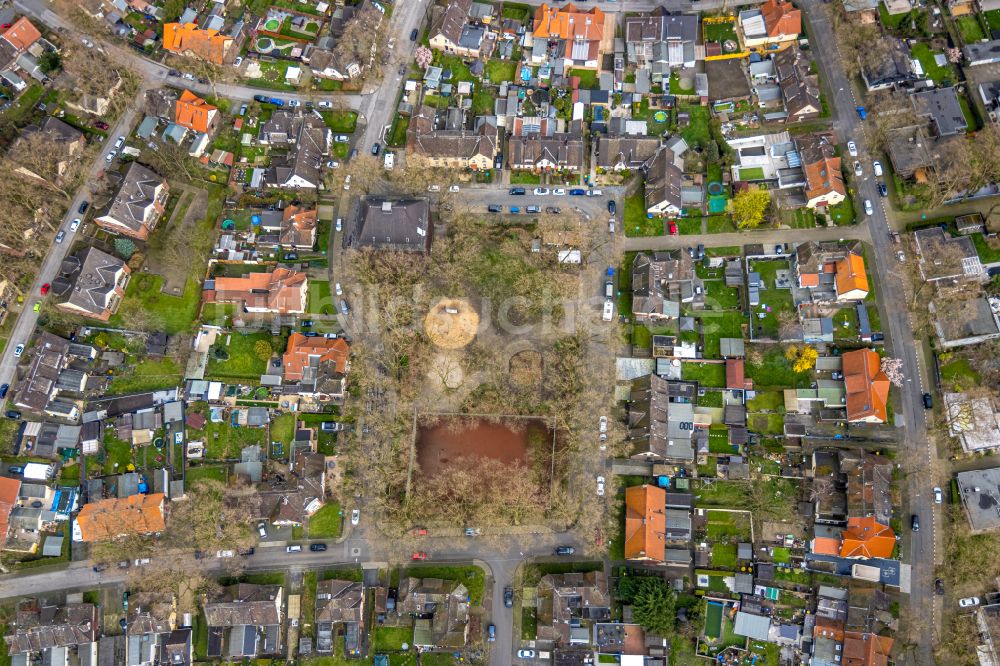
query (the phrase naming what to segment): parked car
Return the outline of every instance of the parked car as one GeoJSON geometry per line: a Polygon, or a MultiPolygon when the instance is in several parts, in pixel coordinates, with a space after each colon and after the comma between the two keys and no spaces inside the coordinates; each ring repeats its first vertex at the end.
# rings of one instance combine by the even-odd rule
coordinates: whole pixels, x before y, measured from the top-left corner
{"type": "Polygon", "coordinates": [[[0,399],[1,399],[5,398],[9,390],[9,383],[5,383],[1,385],[0,386],[0,399]]]}
{"type": "Polygon", "coordinates": [[[873,206],[870,200],[866,199],[864,202],[865,213],[870,216],[873,215],[873,206]]]}
{"type": "Polygon", "coordinates": [[[41,285],[40,291],[42,295],[46,295],[49,292],[50,288],[50,284],[48,283],[44,283],[46,284],[41,285]]]}
{"type": "Polygon", "coordinates": [[[553,214],[560,214],[561,212],[561,208],[557,207],[549,206],[545,208],[546,213],[553,214]]]}
{"type": "Polygon", "coordinates": [[[549,188],[537,187],[533,189],[533,194],[537,196],[545,196],[549,194],[549,188]]]}
{"type": "Polygon", "coordinates": [[[412,41],[416,42],[418,35],[418,31],[415,27],[411,32],[409,37],[411,42],[412,41]]]}
{"type": "Polygon", "coordinates": [[[562,196],[566,195],[566,190],[563,188],[556,188],[552,190],[552,195],[557,196],[562,196]]]}
{"type": "Polygon", "coordinates": [[[606,481],[604,476],[597,476],[597,496],[604,496],[605,492],[605,485],[606,481]]]}
{"type": "Polygon", "coordinates": [[[340,299],[339,304],[340,310],[342,314],[347,315],[350,313],[350,308],[348,302],[344,299],[340,299]]]}
{"type": "Polygon", "coordinates": [[[858,151],[856,143],[853,141],[849,141],[847,145],[849,153],[853,157],[858,157],[858,151]]]}
{"type": "Polygon", "coordinates": [[[23,474],[24,467],[19,465],[12,465],[7,468],[7,472],[11,474],[23,474]]]}
{"type": "Polygon", "coordinates": [[[969,597],[960,599],[959,604],[961,608],[965,608],[978,606],[980,603],[980,599],[977,597],[969,597]]]}
{"type": "Polygon", "coordinates": [[[574,196],[582,196],[586,194],[586,190],[577,188],[574,188],[569,190],[569,195],[574,196]]]}
{"type": "Polygon", "coordinates": [[[335,225],[335,229],[338,233],[342,231],[342,218],[337,218],[335,225]]]}
{"type": "Polygon", "coordinates": [[[35,312],[36,313],[40,311],[41,307],[41,301],[36,301],[33,307],[33,312],[35,312]]]}
{"type": "Polygon", "coordinates": [[[234,59],[233,64],[234,67],[239,67],[242,63],[243,59],[240,55],[234,59]]]}
{"type": "Polygon", "coordinates": [[[522,649],[517,651],[517,657],[523,659],[533,659],[535,656],[535,651],[530,649],[522,649]]]}
{"type": "Polygon", "coordinates": [[[323,552],[327,550],[327,545],[324,543],[312,543],[309,548],[311,552],[323,552]]]}
{"type": "Polygon", "coordinates": [[[526,213],[531,214],[536,214],[541,212],[541,207],[532,205],[526,207],[526,213]]]}
{"type": "Polygon", "coordinates": [[[678,235],[678,228],[675,222],[672,219],[668,224],[668,229],[669,235],[675,236],[678,235]]]}
{"type": "Polygon", "coordinates": [[[586,194],[587,196],[598,197],[603,196],[603,194],[602,190],[598,189],[593,189],[591,190],[587,190],[586,194]]]}
{"type": "Polygon", "coordinates": [[[488,639],[487,637],[488,642],[496,642],[496,630],[495,625],[491,623],[487,626],[488,635],[488,639]]]}
{"type": "Polygon", "coordinates": [[[17,358],[21,356],[25,348],[25,346],[22,342],[22,344],[18,344],[15,348],[14,353],[14,357],[17,358]]]}
{"type": "Polygon", "coordinates": [[[873,172],[876,177],[881,177],[883,174],[883,169],[880,161],[876,160],[873,163],[873,172]]]}
{"type": "Polygon", "coordinates": [[[360,519],[360,509],[353,509],[351,516],[351,524],[354,526],[358,526],[360,519]]]}
{"type": "Polygon", "coordinates": [[[943,493],[941,487],[933,487],[934,500],[936,504],[943,504],[943,493]]]}
{"type": "Polygon", "coordinates": [[[21,412],[17,410],[7,410],[5,413],[6,418],[14,420],[17,420],[21,418],[21,412]]]}
{"type": "Polygon", "coordinates": [[[99,120],[94,123],[95,127],[101,130],[105,130],[105,131],[109,129],[109,124],[103,121],[99,120]]]}
{"type": "Polygon", "coordinates": [[[901,250],[897,250],[896,255],[898,261],[902,263],[905,262],[905,255],[903,251],[901,250]]]}
{"type": "Polygon", "coordinates": [[[855,176],[859,177],[863,175],[863,169],[859,160],[855,160],[853,166],[855,176]]]}
{"type": "Polygon", "coordinates": [[[232,550],[219,550],[216,554],[216,558],[230,558],[235,557],[235,552],[232,550]]]}
{"type": "Polygon", "coordinates": [[[78,214],[82,214],[81,215],[85,213],[89,205],[88,201],[84,200],[80,205],[78,208],[78,214]]]}
{"type": "Polygon", "coordinates": [[[435,184],[433,184],[428,186],[428,192],[440,192],[440,186],[435,184]]]}
{"type": "Polygon", "coordinates": [[[511,195],[526,195],[526,190],[522,187],[514,187],[510,188],[508,194],[511,195]]]}
{"type": "Polygon", "coordinates": [[[93,567],[93,571],[99,573],[104,571],[108,568],[108,564],[98,564],[93,567]]]}
{"type": "Polygon", "coordinates": [[[922,396],[923,405],[925,409],[929,409],[933,408],[933,399],[931,393],[924,393],[922,396]]]}
{"type": "Polygon", "coordinates": [[[381,145],[378,143],[374,143],[371,149],[371,154],[375,156],[379,155],[380,149],[381,151],[381,145]]]}
{"type": "Polygon", "coordinates": [[[488,204],[488,212],[493,213],[500,213],[503,209],[502,205],[496,204],[488,204]]]}
{"type": "Polygon", "coordinates": [[[451,193],[456,193],[460,191],[460,189],[459,185],[453,185],[449,186],[448,191],[451,193]]]}
{"type": "Polygon", "coordinates": [[[887,188],[885,182],[879,182],[877,186],[880,196],[885,197],[888,195],[887,188]]]}
{"type": "Polygon", "coordinates": [[[123,147],[126,141],[126,137],[124,136],[119,136],[116,141],[115,144],[115,148],[119,150],[123,147]]]}
{"type": "Polygon", "coordinates": [[[944,584],[942,579],[939,578],[935,580],[935,593],[938,595],[944,595],[945,590],[944,589],[944,584]]]}
{"type": "Polygon", "coordinates": [[[412,553],[411,559],[415,561],[423,560],[427,560],[427,553],[422,551],[416,551],[412,553]]]}
{"type": "Polygon", "coordinates": [[[57,243],[61,243],[65,237],[65,230],[61,230],[56,234],[55,238],[55,242],[57,243]]]}
{"type": "Polygon", "coordinates": [[[76,218],[71,221],[69,228],[71,232],[75,232],[79,227],[82,221],[78,218],[76,218]]]}
{"type": "Polygon", "coordinates": [[[331,160],[326,163],[326,167],[332,169],[336,169],[340,167],[340,163],[335,160],[331,160]]]}
{"type": "Polygon", "coordinates": [[[181,74],[178,70],[174,69],[170,69],[168,72],[168,76],[173,77],[177,77],[181,74]]]}
{"type": "Polygon", "coordinates": [[[508,586],[504,590],[504,603],[505,607],[510,608],[513,606],[513,591],[512,587],[508,586]]]}
{"type": "Polygon", "coordinates": [[[335,293],[338,297],[343,295],[343,289],[341,283],[337,282],[335,284],[335,293]]]}
{"type": "Polygon", "coordinates": [[[329,109],[333,106],[331,101],[324,100],[318,102],[317,107],[323,109],[329,109]]]}
{"type": "Polygon", "coordinates": [[[554,549],[555,554],[561,556],[566,556],[571,555],[575,553],[575,548],[568,546],[560,546],[554,549]]]}
{"type": "Polygon", "coordinates": [[[614,200],[609,200],[608,203],[607,207],[610,214],[615,214],[616,212],[616,204],[614,200]]]}
{"type": "Polygon", "coordinates": [[[191,81],[195,80],[195,77],[190,73],[185,73],[181,76],[186,80],[190,80],[191,81]]]}
{"type": "Polygon", "coordinates": [[[108,163],[112,162],[116,156],[116,151],[112,151],[107,154],[105,158],[108,163]]]}
{"type": "Polygon", "coordinates": [[[918,532],[920,527],[919,524],[919,516],[916,514],[911,514],[911,530],[914,532],[918,532]]]}
{"type": "Polygon", "coordinates": [[[258,527],[258,531],[261,538],[267,538],[266,525],[264,522],[260,522],[257,527],[258,527]]]}
{"type": "Polygon", "coordinates": [[[334,141],[338,143],[349,143],[350,137],[346,135],[341,134],[334,137],[334,141]]]}
{"type": "Polygon", "coordinates": [[[608,421],[607,416],[602,415],[599,419],[599,432],[607,432],[608,425],[608,421]]]}
{"type": "Polygon", "coordinates": [[[344,182],[343,188],[346,192],[350,190],[351,180],[351,174],[347,174],[347,175],[344,182]]]}
{"type": "Polygon", "coordinates": [[[286,547],[286,553],[293,553],[302,552],[302,548],[301,545],[290,545],[286,547]]]}

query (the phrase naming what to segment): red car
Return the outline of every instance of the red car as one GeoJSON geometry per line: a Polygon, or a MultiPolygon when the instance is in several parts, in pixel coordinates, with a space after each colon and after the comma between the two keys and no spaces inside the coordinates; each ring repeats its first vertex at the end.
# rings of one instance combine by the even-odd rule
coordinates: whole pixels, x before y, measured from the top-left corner
{"type": "Polygon", "coordinates": [[[109,124],[103,121],[97,121],[94,123],[96,128],[103,130],[108,130],[109,128],[109,124]]]}
{"type": "Polygon", "coordinates": [[[50,287],[50,283],[46,283],[42,285],[40,290],[42,295],[46,295],[49,291],[50,287]]]}
{"type": "Polygon", "coordinates": [[[411,533],[416,536],[426,536],[428,533],[426,528],[420,527],[416,527],[411,530],[411,533]]]}
{"type": "Polygon", "coordinates": [[[6,30],[12,27],[12,23],[7,22],[9,23],[4,23],[0,26],[0,30],[6,30]]]}
{"type": "Polygon", "coordinates": [[[414,552],[412,555],[412,560],[416,561],[417,560],[426,560],[427,556],[427,552],[414,552]]]}
{"type": "Polygon", "coordinates": [[[669,234],[674,236],[678,235],[678,230],[677,226],[675,222],[671,220],[668,225],[669,234]]]}

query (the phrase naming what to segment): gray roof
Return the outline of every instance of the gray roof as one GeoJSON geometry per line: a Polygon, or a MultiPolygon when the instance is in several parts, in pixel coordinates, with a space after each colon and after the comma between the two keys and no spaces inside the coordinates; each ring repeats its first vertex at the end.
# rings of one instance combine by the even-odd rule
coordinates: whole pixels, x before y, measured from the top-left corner
{"type": "Polygon", "coordinates": [[[959,489],[971,527],[975,531],[995,530],[1000,528],[1000,467],[960,472],[956,476],[959,489]]]}
{"type": "Polygon", "coordinates": [[[53,293],[61,298],[63,303],[86,312],[96,317],[101,317],[116,307],[119,296],[116,292],[119,288],[119,272],[123,280],[126,274],[126,262],[94,247],[88,247],[80,254],[67,256],[62,265],[59,275],[53,283],[53,293]]]}
{"type": "Polygon", "coordinates": [[[971,43],[964,47],[963,52],[967,61],[981,64],[1000,61],[1000,40],[991,40],[993,41],[971,43]]]}
{"type": "Polygon", "coordinates": [[[963,133],[968,129],[968,124],[958,99],[957,93],[954,87],[927,90],[915,93],[911,97],[915,109],[918,115],[929,117],[931,122],[939,136],[950,136],[963,133]]]}
{"type": "Polygon", "coordinates": [[[432,229],[427,198],[397,199],[382,197],[367,197],[360,204],[358,217],[353,230],[344,240],[345,247],[379,249],[383,250],[428,252],[430,248],[432,229]]]}
{"type": "Polygon", "coordinates": [[[770,624],[770,618],[745,612],[739,611],[736,615],[734,629],[734,633],[738,635],[746,636],[754,640],[767,641],[768,639],[770,624]]]}
{"type": "Polygon", "coordinates": [[[42,557],[57,557],[61,556],[63,544],[65,537],[61,535],[57,536],[53,535],[48,535],[45,540],[42,551],[42,557]]]}
{"type": "Polygon", "coordinates": [[[167,181],[150,169],[136,162],[132,162],[128,169],[116,195],[111,204],[107,213],[100,217],[108,217],[136,231],[145,225],[145,211],[155,203],[155,190],[167,181]]]}

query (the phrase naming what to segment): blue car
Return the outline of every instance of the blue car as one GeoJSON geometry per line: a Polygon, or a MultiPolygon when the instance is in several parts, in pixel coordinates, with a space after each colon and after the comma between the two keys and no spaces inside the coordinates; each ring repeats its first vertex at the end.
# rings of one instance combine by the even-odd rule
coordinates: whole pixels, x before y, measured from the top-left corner
{"type": "Polygon", "coordinates": [[[585,195],[586,191],[583,189],[573,189],[569,190],[569,195],[577,196],[581,196],[585,195]]]}
{"type": "Polygon", "coordinates": [[[515,206],[511,206],[510,208],[510,212],[514,214],[516,214],[520,212],[520,211],[519,207],[515,206]]]}

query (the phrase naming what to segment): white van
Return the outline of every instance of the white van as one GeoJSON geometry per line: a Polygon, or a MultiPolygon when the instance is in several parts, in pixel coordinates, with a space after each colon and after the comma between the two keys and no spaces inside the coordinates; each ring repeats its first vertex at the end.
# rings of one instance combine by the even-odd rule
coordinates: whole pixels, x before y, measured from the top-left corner
{"type": "Polygon", "coordinates": [[[394,154],[390,152],[386,152],[384,156],[384,168],[387,170],[392,170],[394,167],[394,154]]]}
{"type": "Polygon", "coordinates": [[[608,299],[604,303],[602,319],[605,321],[611,321],[613,318],[614,305],[612,300],[608,299]]]}
{"type": "Polygon", "coordinates": [[[286,547],[286,553],[302,552],[302,546],[300,545],[290,545],[286,547]]]}

